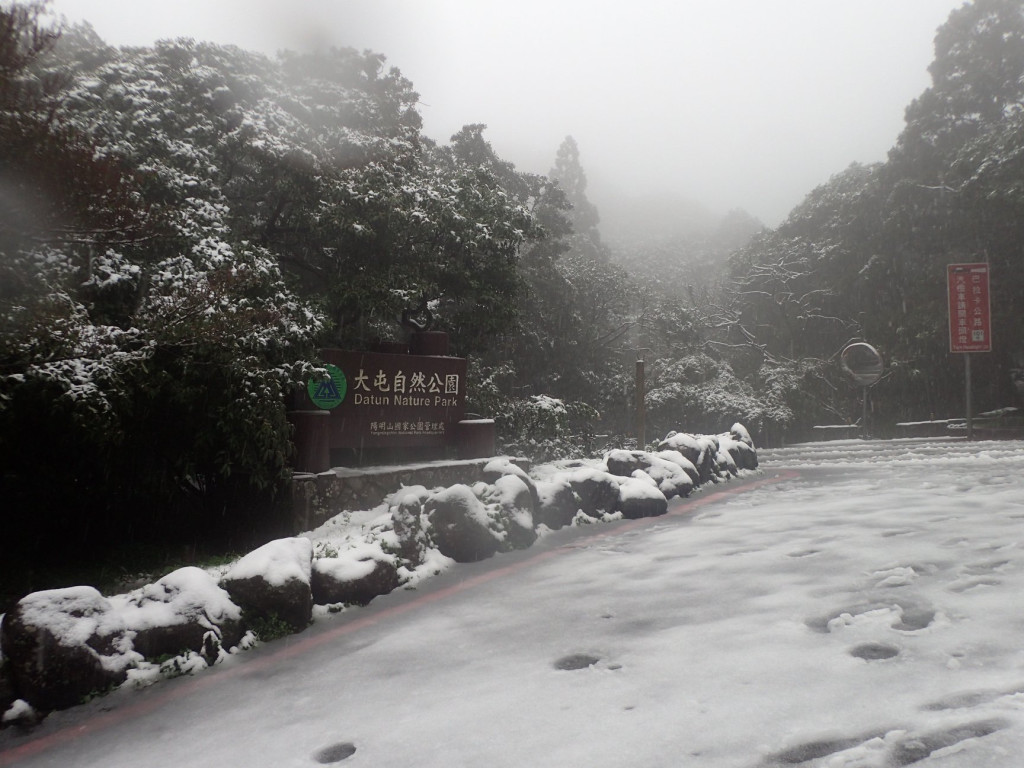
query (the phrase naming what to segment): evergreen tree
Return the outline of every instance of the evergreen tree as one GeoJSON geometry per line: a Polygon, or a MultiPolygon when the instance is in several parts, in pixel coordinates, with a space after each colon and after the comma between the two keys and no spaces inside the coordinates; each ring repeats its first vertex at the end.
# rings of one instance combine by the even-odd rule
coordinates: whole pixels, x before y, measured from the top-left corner
{"type": "MultiPolygon", "coordinates": [[[[290,431],[285,417],[286,399],[320,326],[318,315],[289,292],[267,250],[232,237],[225,222],[223,200],[204,172],[205,150],[199,138],[173,136],[175,127],[195,117],[143,89],[130,88],[137,54],[104,51],[83,57],[84,48],[53,48],[58,30],[41,25],[40,6],[0,8],[2,46],[0,131],[18,141],[0,142],[0,184],[6,192],[0,247],[0,493],[6,499],[3,544],[18,547],[9,557],[71,558],[130,539],[175,544],[202,538],[250,535],[267,504],[289,476],[290,431]]],[[[191,59],[176,58],[178,70],[189,72],[191,59]]],[[[148,85],[154,91],[162,88],[160,76],[148,85]]]]}
{"type": "Polygon", "coordinates": [[[600,220],[597,209],[590,201],[586,194],[587,182],[586,175],[581,164],[578,145],[572,136],[566,136],[557,152],[554,165],[548,176],[562,188],[571,207],[568,217],[573,229],[573,234],[569,241],[571,250],[585,257],[600,261],[607,261],[609,256],[608,249],[602,242],[598,226],[600,220]]]}
{"type": "MultiPolygon", "coordinates": [[[[885,378],[874,388],[879,421],[913,420],[962,412],[962,361],[948,353],[945,267],[953,262],[988,261],[993,275],[994,352],[975,356],[975,403],[984,409],[1014,404],[1013,375],[1024,363],[1024,272],[1024,196],[1021,192],[1024,122],[1024,5],[1018,0],[976,0],[952,12],[937,34],[931,86],[906,109],[907,123],[885,164],[852,167],[812,192],[776,231],[764,236],[734,259],[733,321],[722,326],[747,339],[747,348],[760,348],[769,366],[782,363],[782,359],[834,361],[837,351],[850,339],[863,339],[877,346],[889,364],[885,378]]],[[[851,414],[850,387],[831,372],[836,394],[829,403],[817,396],[807,400],[825,404],[825,409],[800,413],[806,423],[828,411],[851,414]]]]}

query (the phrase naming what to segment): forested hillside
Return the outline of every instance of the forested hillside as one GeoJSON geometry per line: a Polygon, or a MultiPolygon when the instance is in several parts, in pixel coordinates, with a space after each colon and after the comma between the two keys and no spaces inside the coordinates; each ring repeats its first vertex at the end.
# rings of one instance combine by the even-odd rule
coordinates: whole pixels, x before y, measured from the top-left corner
{"type": "Polygon", "coordinates": [[[975,399],[980,410],[1021,405],[1014,386],[1024,362],[1024,5],[1018,0],[976,0],[953,12],[936,36],[931,86],[906,109],[906,125],[886,162],[870,166],[853,165],[810,194],[783,224],[731,258],[728,303],[731,342],[748,345],[750,366],[761,363],[781,369],[802,366],[809,390],[798,413],[799,421],[836,420],[852,413],[835,394],[840,384],[832,379],[836,355],[848,340],[864,340],[876,346],[887,362],[887,375],[872,391],[877,423],[964,415],[964,370],[961,356],[949,354],[945,272],[947,263],[988,261],[992,273],[993,352],[973,356],[975,399]]]}
{"type": "Polygon", "coordinates": [[[673,429],[715,433],[741,420],[762,444],[800,438],[812,424],[857,419],[860,392],[842,377],[835,360],[847,341],[868,340],[884,354],[888,372],[872,393],[876,424],[961,413],[962,367],[946,350],[945,264],[983,259],[992,265],[997,350],[976,362],[980,408],[1014,405],[1013,377],[1022,363],[1024,180],[1024,15],[1021,0],[976,0],[955,12],[937,34],[932,86],[908,107],[906,127],[885,164],[851,167],[811,193],[778,229],[768,230],[740,210],[715,220],[714,225],[665,237],[606,240],[587,190],[585,151],[570,137],[552,151],[552,169],[546,176],[522,172],[496,154],[481,125],[468,125],[443,144],[423,136],[414,84],[375,53],[344,49],[273,57],[197,41],[164,41],[146,48],[110,48],[87,26],[57,29],[34,3],[0,5],[0,484],[7,542],[33,553],[55,546],[46,533],[58,525],[81,545],[128,531],[138,541],[226,540],[260,524],[290,474],[289,393],[318,365],[317,348],[329,345],[361,349],[401,335],[401,311],[425,305],[470,365],[470,411],[498,418],[504,448],[541,458],[599,449],[598,435],[629,437],[633,431],[635,358],[647,363],[648,437],[673,429]]]}

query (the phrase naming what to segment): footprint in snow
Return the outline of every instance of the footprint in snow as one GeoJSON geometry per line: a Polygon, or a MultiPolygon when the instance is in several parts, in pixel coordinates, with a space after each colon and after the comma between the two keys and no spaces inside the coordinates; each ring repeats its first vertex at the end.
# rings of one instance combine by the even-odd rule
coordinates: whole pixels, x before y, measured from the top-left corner
{"type": "Polygon", "coordinates": [[[850,650],[850,655],[869,661],[884,660],[896,657],[901,652],[897,647],[881,643],[865,643],[856,646],[850,650]]]}
{"type": "Polygon", "coordinates": [[[942,711],[971,708],[989,703],[1004,697],[1015,696],[1024,693],[1024,683],[1001,690],[990,690],[968,691],[954,693],[935,701],[923,705],[922,709],[926,711],[942,711]]]}
{"type": "Polygon", "coordinates": [[[895,728],[889,731],[869,733],[845,738],[833,738],[805,742],[767,756],[762,764],[763,768],[772,768],[790,765],[800,765],[852,750],[868,748],[873,752],[886,751],[885,765],[900,767],[922,762],[935,752],[971,739],[985,737],[1009,726],[1009,722],[1001,719],[990,719],[966,723],[948,728],[922,733],[899,733],[895,728]]]}
{"type": "Polygon", "coordinates": [[[314,760],[320,764],[331,764],[340,762],[352,756],[356,752],[356,748],[351,742],[343,742],[323,748],[314,754],[314,760]]]}
{"type": "Polygon", "coordinates": [[[573,671],[587,668],[597,663],[601,660],[599,657],[588,654],[573,654],[563,657],[554,662],[555,669],[567,671],[573,671]]]}

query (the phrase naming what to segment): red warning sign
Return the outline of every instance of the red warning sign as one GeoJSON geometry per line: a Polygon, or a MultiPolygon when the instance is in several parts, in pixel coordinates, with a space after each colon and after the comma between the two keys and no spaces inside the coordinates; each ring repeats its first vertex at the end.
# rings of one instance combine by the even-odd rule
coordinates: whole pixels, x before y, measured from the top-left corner
{"type": "Polygon", "coordinates": [[[989,265],[985,263],[948,264],[947,275],[949,310],[950,350],[954,353],[991,352],[991,320],[989,278],[989,265]]]}

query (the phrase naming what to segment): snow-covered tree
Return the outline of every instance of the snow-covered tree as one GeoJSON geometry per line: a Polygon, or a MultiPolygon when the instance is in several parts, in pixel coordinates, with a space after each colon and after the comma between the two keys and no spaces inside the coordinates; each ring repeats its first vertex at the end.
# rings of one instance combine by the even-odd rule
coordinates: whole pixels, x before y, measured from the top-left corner
{"type": "Polygon", "coordinates": [[[607,261],[609,257],[608,248],[602,241],[598,227],[600,219],[596,206],[586,197],[587,179],[581,162],[578,144],[572,136],[567,136],[557,150],[555,162],[548,176],[562,188],[571,207],[568,217],[574,231],[569,241],[571,251],[585,257],[599,261],[607,261]]]}
{"type": "MultiPolygon", "coordinates": [[[[1024,123],[1024,7],[1019,0],[974,0],[953,11],[937,34],[931,86],[906,109],[906,125],[885,163],[865,167],[854,165],[809,194],[778,229],[757,240],[733,259],[732,321],[721,324],[731,332],[727,342],[758,349],[770,365],[805,359],[832,360],[845,342],[859,337],[877,346],[887,361],[887,377],[876,386],[875,405],[882,420],[896,421],[959,413],[962,408],[962,367],[948,353],[945,277],[947,263],[984,260],[991,264],[995,347],[991,354],[975,356],[975,398],[983,407],[996,408],[1016,402],[1010,372],[1023,366],[1024,280],[1020,267],[1024,252],[1024,197],[1021,193],[1024,123]]],[[[849,384],[837,378],[833,409],[841,413],[840,400],[850,399],[849,384]]],[[[800,418],[815,418],[811,410],[800,418]]]]}
{"type": "MultiPolygon", "coordinates": [[[[1,130],[20,139],[0,146],[0,178],[5,206],[0,243],[0,458],[4,496],[10,500],[5,539],[23,549],[52,546],[38,537],[63,526],[62,541],[95,546],[113,531],[196,539],[188,527],[202,524],[209,531],[238,530],[248,511],[237,503],[254,492],[276,488],[287,477],[291,435],[285,418],[286,398],[321,326],[320,317],[287,289],[274,256],[265,248],[232,235],[223,194],[208,172],[213,162],[201,132],[209,127],[199,115],[197,136],[188,136],[188,111],[174,111],[160,67],[140,52],[108,52],[94,58],[47,52],[57,32],[41,25],[38,13],[17,6],[0,8],[0,29],[17,29],[0,48],[1,130]],[[91,69],[67,71],[71,59],[91,69]],[[48,41],[35,55],[30,46],[48,41]]],[[[192,58],[176,58],[182,72],[192,69],[192,58]]]]}

